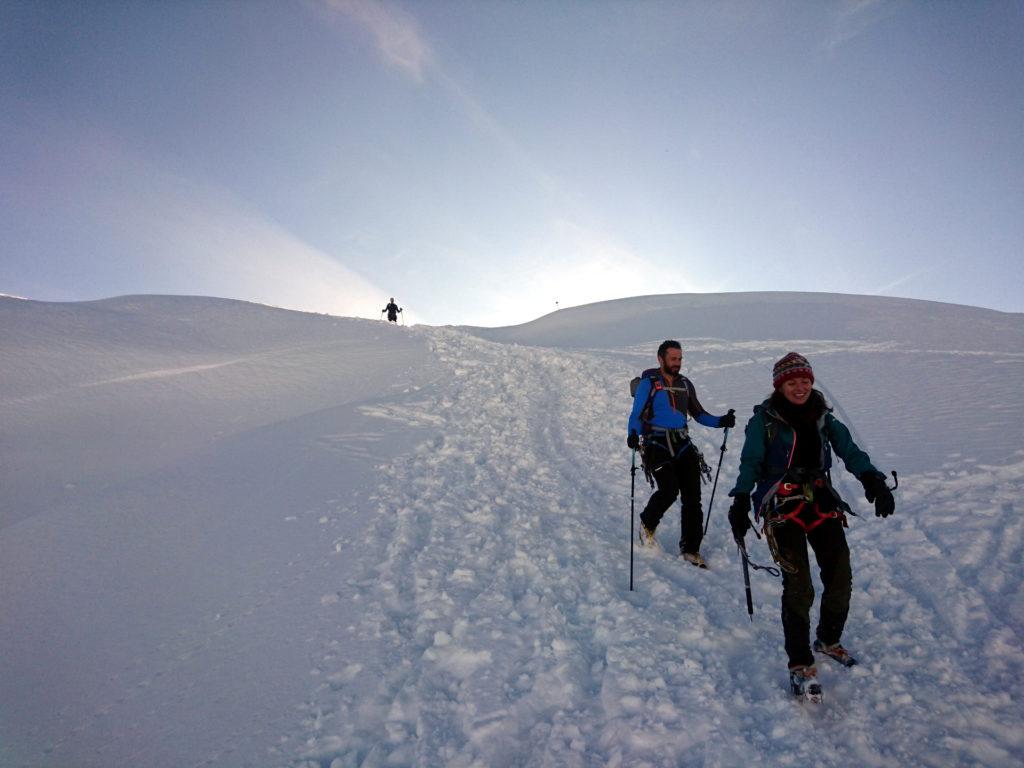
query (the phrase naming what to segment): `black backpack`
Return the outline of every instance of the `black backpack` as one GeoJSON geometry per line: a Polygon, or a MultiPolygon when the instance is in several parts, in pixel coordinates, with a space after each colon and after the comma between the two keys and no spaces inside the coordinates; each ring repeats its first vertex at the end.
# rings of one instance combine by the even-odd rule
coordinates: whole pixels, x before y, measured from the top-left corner
{"type": "MultiPolygon", "coordinates": [[[[637,389],[642,379],[646,378],[651,380],[652,384],[645,404],[640,414],[642,426],[641,434],[648,434],[650,430],[649,423],[653,415],[653,398],[656,393],[667,389],[662,381],[660,368],[645,369],[641,375],[633,378],[630,382],[630,391],[631,397],[635,398],[637,389]]],[[[683,387],[673,388],[675,392],[688,392],[688,388],[683,377],[683,387]]]]}
{"type": "Polygon", "coordinates": [[[640,414],[642,427],[640,433],[645,434],[649,432],[649,422],[652,415],[652,402],[655,393],[663,388],[660,376],[660,369],[656,368],[644,370],[641,375],[633,378],[630,382],[630,391],[631,397],[635,399],[638,386],[643,378],[647,378],[652,380],[652,384],[645,404],[640,414]]]}

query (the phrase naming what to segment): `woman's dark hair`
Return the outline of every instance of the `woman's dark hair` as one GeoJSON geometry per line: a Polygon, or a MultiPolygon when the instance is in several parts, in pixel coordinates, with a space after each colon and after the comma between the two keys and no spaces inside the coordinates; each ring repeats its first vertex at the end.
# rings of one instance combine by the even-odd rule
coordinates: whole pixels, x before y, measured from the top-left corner
{"type": "Polygon", "coordinates": [[[665,340],[660,345],[657,351],[657,356],[662,359],[668,349],[679,349],[681,352],[681,346],[679,342],[675,340],[665,340]]]}

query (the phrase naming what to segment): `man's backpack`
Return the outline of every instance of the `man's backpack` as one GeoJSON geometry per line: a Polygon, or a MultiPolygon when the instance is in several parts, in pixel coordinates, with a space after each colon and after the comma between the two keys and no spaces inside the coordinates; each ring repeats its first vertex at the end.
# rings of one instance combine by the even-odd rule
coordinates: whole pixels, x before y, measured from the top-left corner
{"type": "Polygon", "coordinates": [[[647,399],[640,415],[642,427],[641,433],[646,434],[649,430],[649,422],[652,416],[652,402],[655,393],[664,388],[659,374],[661,369],[654,368],[646,370],[639,376],[633,378],[630,382],[630,391],[631,397],[635,399],[637,390],[640,383],[643,378],[648,378],[652,380],[652,385],[649,391],[647,399]]]}

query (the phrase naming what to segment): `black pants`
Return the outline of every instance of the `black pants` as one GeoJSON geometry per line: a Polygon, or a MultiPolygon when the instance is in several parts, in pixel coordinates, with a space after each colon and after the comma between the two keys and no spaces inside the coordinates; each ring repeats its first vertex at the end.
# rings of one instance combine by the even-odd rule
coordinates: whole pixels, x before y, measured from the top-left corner
{"type": "Polygon", "coordinates": [[[667,510],[680,494],[682,502],[680,552],[698,553],[703,535],[703,514],[701,502],[701,487],[699,458],[696,449],[691,445],[673,458],[667,449],[655,443],[645,446],[645,461],[652,471],[657,487],[641,515],[641,521],[650,529],[655,529],[667,510]]]}
{"type": "Polygon", "coordinates": [[[823,585],[816,636],[825,644],[839,643],[848,615],[852,583],[852,575],[849,551],[841,521],[837,519],[829,519],[807,533],[796,522],[788,522],[775,529],[775,536],[781,558],[798,570],[792,574],[783,570],[782,619],[787,654],[790,666],[812,664],[814,660],[810,646],[810,612],[814,595],[807,549],[808,543],[814,552],[823,585]]]}

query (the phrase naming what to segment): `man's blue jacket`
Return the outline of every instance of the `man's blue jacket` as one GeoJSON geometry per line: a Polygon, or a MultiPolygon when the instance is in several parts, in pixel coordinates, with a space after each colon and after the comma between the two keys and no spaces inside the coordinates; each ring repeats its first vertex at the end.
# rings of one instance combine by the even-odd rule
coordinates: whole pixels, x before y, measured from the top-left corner
{"type": "Polygon", "coordinates": [[[688,415],[702,425],[712,428],[719,428],[721,417],[709,414],[702,406],[697,398],[694,386],[686,376],[678,375],[669,378],[658,369],[650,369],[643,372],[634,397],[633,407],[628,422],[628,433],[642,435],[654,429],[669,430],[686,430],[688,423],[688,415]],[[650,417],[644,422],[642,414],[650,398],[650,417]]]}

